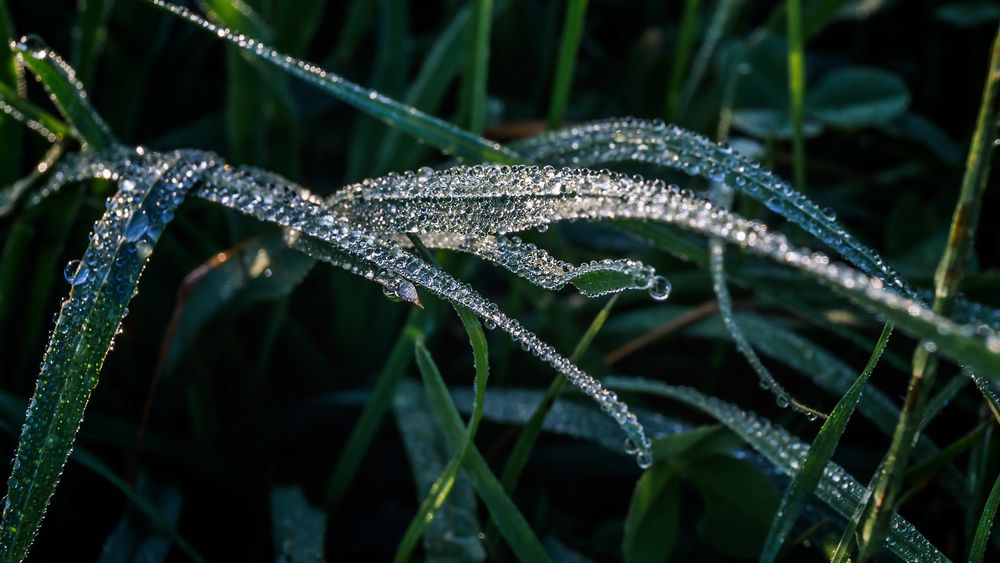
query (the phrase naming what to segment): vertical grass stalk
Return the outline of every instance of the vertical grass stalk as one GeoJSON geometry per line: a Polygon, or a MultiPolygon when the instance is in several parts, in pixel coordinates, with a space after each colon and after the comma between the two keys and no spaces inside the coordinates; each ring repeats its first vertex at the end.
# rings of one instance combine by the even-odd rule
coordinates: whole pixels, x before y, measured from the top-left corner
{"type": "MultiPolygon", "coordinates": [[[[935,274],[935,295],[933,311],[944,316],[950,316],[958,294],[959,285],[971,250],[990,167],[990,161],[997,133],[996,97],[1000,84],[1000,28],[993,43],[989,70],[975,130],[970,147],[957,204],[954,211],[947,244],[935,274]]],[[[867,512],[861,531],[859,561],[871,560],[880,550],[886,534],[890,516],[899,495],[903,475],[923,413],[928,391],[932,387],[938,362],[932,346],[924,343],[914,352],[912,375],[902,411],[885,464],[879,474],[873,494],[873,501],[867,512]]]]}
{"type": "Polygon", "coordinates": [[[582,35],[583,26],[588,0],[567,0],[566,10],[549,108],[547,121],[549,129],[555,129],[561,126],[563,122],[573,77],[578,50],[582,35]]]}
{"type": "Polygon", "coordinates": [[[473,26],[465,76],[462,86],[462,109],[465,129],[480,136],[485,128],[486,118],[487,85],[489,58],[489,51],[493,6],[493,0],[475,0],[475,4],[473,16],[473,26]]]}
{"type": "Polygon", "coordinates": [[[801,0],[786,0],[786,7],[790,109],[790,118],[792,126],[793,142],[793,176],[795,186],[801,191],[805,191],[806,185],[805,162],[804,131],[805,70],[802,25],[801,0]]]}
{"type": "Polygon", "coordinates": [[[682,14],[680,32],[675,50],[665,104],[665,114],[668,120],[674,120],[682,82],[693,45],[695,28],[697,23],[697,16],[700,0],[686,0],[682,14]]]}

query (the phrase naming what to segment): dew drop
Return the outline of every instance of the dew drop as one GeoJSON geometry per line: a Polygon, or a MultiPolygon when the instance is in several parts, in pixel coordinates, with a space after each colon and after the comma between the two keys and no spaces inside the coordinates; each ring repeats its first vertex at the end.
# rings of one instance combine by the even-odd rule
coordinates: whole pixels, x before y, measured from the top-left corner
{"type": "Polygon", "coordinates": [[[84,284],[89,276],[89,269],[86,264],[76,259],[75,259],[68,262],[64,269],[64,276],[67,282],[74,286],[84,284]]]}
{"type": "Polygon", "coordinates": [[[824,207],[821,212],[825,218],[831,221],[836,220],[837,215],[835,210],[831,207],[824,207]]]}
{"type": "Polygon", "coordinates": [[[633,455],[639,453],[639,448],[631,438],[625,438],[624,445],[624,451],[628,454],[633,455]]]}
{"type": "Polygon", "coordinates": [[[790,405],[789,398],[785,395],[777,395],[775,400],[778,407],[782,408],[786,408],[790,405]]]}
{"type": "Polygon", "coordinates": [[[653,459],[651,454],[647,452],[642,452],[637,455],[637,462],[638,466],[642,469],[647,469],[653,465],[653,459]]]}
{"type": "Polygon", "coordinates": [[[648,291],[650,296],[655,300],[662,301],[668,299],[672,287],[670,282],[662,276],[656,275],[653,279],[648,291]]]}

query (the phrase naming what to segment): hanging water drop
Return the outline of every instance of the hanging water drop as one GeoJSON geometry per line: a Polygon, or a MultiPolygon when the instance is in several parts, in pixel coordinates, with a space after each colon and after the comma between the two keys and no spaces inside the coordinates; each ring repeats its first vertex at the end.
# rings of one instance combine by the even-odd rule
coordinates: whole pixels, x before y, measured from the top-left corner
{"type": "Polygon", "coordinates": [[[637,455],[637,463],[641,469],[647,469],[653,465],[653,459],[651,454],[647,452],[642,452],[637,455]]]}
{"type": "Polygon", "coordinates": [[[824,217],[829,220],[832,221],[836,220],[837,215],[835,210],[833,208],[828,206],[829,207],[824,207],[821,211],[824,217]]]}
{"type": "Polygon", "coordinates": [[[89,269],[85,263],[75,259],[68,262],[64,269],[64,276],[67,282],[74,286],[84,284],[89,276],[89,269]]]}
{"type": "Polygon", "coordinates": [[[783,408],[787,408],[790,403],[788,396],[781,394],[782,395],[777,395],[775,400],[778,407],[783,408]]]}
{"type": "Polygon", "coordinates": [[[625,438],[624,445],[624,451],[628,454],[633,455],[639,453],[639,448],[631,438],[625,438]]]}
{"type": "Polygon", "coordinates": [[[654,276],[648,290],[649,294],[654,300],[661,301],[668,299],[672,287],[670,282],[662,276],[656,275],[658,276],[654,276]]]}

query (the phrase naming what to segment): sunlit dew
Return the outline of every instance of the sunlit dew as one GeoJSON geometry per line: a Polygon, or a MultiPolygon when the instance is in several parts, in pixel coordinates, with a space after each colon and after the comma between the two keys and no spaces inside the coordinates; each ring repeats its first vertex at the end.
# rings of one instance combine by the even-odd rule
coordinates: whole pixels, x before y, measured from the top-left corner
{"type": "MultiPolygon", "coordinates": [[[[791,246],[782,235],[769,232],[764,225],[741,218],[687,192],[663,182],[609,172],[545,167],[488,165],[389,175],[346,187],[326,202],[278,176],[250,168],[204,165],[204,182],[194,194],[286,228],[293,246],[377,282],[400,300],[412,295],[404,281],[476,312],[488,327],[495,326],[510,335],[524,349],[550,365],[591,398],[622,427],[627,437],[637,446],[636,459],[642,467],[651,463],[651,444],[635,416],[618,397],[467,285],[409,252],[398,242],[403,233],[418,233],[433,244],[481,255],[544,287],[562,287],[578,271],[616,271],[626,275],[632,287],[646,289],[655,298],[669,295],[669,282],[638,262],[623,260],[597,261],[577,266],[560,262],[540,249],[505,235],[557,221],[635,219],[673,224],[721,240],[804,271],[836,287],[860,291],[877,306],[909,311],[913,316],[936,327],[940,335],[957,334],[962,328],[932,313],[919,302],[900,295],[883,283],[819,254],[791,246]]],[[[163,228],[157,223],[146,226],[139,208],[126,204],[130,191],[123,189],[109,204],[109,213],[121,213],[123,240],[138,237],[136,253],[144,256],[150,239],[163,228]]],[[[56,174],[59,179],[104,174],[121,176],[120,163],[93,157],[75,160],[73,166],[56,174]]],[[[213,155],[186,150],[184,158],[212,162],[213,155]]],[[[984,340],[996,337],[990,328],[975,331],[984,340]]],[[[778,402],[789,401],[787,394],[778,392],[778,402]]]]}
{"type": "Polygon", "coordinates": [[[87,265],[79,260],[75,259],[68,262],[64,269],[64,276],[67,282],[74,286],[83,284],[87,281],[89,273],[89,269],[87,265]]]}

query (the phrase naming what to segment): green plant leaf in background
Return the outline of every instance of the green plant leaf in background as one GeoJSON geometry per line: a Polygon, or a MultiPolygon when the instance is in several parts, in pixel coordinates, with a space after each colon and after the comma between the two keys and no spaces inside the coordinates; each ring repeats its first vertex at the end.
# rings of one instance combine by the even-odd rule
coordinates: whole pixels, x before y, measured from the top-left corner
{"type": "Polygon", "coordinates": [[[896,75],[879,69],[864,67],[847,67],[829,72],[809,92],[806,103],[809,113],[829,125],[844,128],[861,127],[886,122],[904,114],[909,104],[909,92],[904,82],[896,75]]]}

